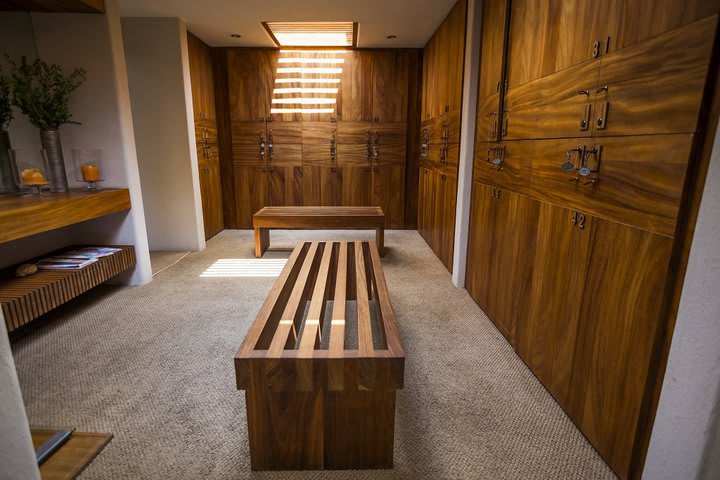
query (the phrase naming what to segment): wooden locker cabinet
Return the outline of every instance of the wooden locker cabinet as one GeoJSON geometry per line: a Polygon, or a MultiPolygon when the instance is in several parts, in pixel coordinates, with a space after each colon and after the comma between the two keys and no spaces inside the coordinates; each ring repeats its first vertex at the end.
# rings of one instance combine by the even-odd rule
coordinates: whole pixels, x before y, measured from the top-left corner
{"type": "Polygon", "coordinates": [[[196,144],[198,163],[198,169],[205,238],[208,239],[224,229],[221,180],[220,175],[216,113],[215,108],[214,82],[212,61],[210,48],[192,34],[188,32],[188,51],[196,144]]]}
{"type": "Polygon", "coordinates": [[[236,164],[234,167],[234,178],[236,197],[236,223],[239,228],[252,228],[252,215],[265,206],[268,198],[269,180],[266,166],[241,166],[236,164]]]}

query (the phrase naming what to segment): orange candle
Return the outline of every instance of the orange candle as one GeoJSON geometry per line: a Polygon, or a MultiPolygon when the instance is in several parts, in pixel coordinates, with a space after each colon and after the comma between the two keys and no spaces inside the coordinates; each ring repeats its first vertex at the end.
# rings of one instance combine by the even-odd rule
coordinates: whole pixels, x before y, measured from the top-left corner
{"type": "Polygon", "coordinates": [[[81,166],[81,169],[83,180],[87,182],[96,182],[100,180],[99,168],[97,166],[88,164],[81,166]]]}

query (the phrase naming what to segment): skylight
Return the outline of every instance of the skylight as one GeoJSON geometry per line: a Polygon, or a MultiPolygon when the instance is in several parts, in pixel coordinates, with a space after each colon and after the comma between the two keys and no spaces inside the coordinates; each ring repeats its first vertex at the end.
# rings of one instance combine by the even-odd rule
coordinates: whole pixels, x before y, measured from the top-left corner
{"type": "Polygon", "coordinates": [[[263,25],[276,45],[280,47],[355,47],[357,42],[357,23],[351,22],[262,22],[263,25]]]}

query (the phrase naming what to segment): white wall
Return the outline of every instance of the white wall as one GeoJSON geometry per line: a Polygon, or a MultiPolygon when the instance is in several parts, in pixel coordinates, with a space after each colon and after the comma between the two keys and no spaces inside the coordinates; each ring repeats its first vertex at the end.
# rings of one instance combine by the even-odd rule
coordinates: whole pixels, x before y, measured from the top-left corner
{"type": "Polygon", "coordinates": [[[123,18],[122,23],[124,47],[127,66],[135,136],[142,186],[150,250],[202,250],[205,244],[194,129],[187,46],[187,32],[184,24],[175,18],[123,18]]]}
{"type": "Polygon", "coordinates": [[[2,311],[0,310],[0,384],[0,433],[0,480],[31,480],[40,479],[34,450],[26,417],[25,409],[20,391],[19,384],[2,311]]]}
{"type": "Polygon", "coordinates": [[[480,72],[479,68],[482,31],[482,0],[468,0],[465,59],[462,108],[460,148],[459,157],[458,180],[452,281],[454,285],[461,288],[465,286],[466,266],[472,186],[478,84],[480,72]]]}
{"type": "MultiPolygon", "coordinates": [[[[73,117],[83,125],[64,125],[60,129],[67,170],[72,173],[72,148],[102,148],[105,187],[129,187],[132,205],[129,213],[104,217],[72,227],[71,231],[74,242],[97,242],[135,245],[137,265],[133,271],[120,277],[118,282],[133,284],[147,283],[152,279],[140,181],[135,146],[120,22],[116,0],[106,0],[106,15],[37,13],[32,14],[38,56],[47,62],[59,64],[67,72],[76,67],[86,68],[87,80],[71,97],[70,106],[73,117]]],[[[75,177],[69,172],[68,178],[71,183],[75,177]]]]}
{"type": "Polygon", "coordinates": [[[717,131],[692,244],[664,381],[652,434],[643,477],[647,479],[662,480],[709,478],[718,471],[718,457],[711,453],[718,450],[717,444],[720,406],[720,252],[717,245],[720,238],[720,129],[717,131]]]}

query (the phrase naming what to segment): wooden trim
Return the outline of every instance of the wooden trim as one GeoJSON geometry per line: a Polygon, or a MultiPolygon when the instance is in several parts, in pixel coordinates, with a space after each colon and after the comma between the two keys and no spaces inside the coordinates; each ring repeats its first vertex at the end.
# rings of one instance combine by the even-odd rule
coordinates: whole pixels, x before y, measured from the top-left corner
{"type": "Polygon", "coordinates": [[[39,196],[9,196],[0,198],[0,243],[14,240],[63,227],[117,212],[126,211],[131,208],[129,189],[106,189],[95,191],[91,191],[80,189],[74,189],[64,193],[44,193],[39,196]]]}
{"type": "Polygon", "coordinates": [[[261,24],[270,38],[277,47],[280,48],[281,46],[279,42],[272,31],[269,27],[267,23],[268,22],[263,21],[261,24]]]}
{"type": "Polygon", "coordinates": [[[638,424],[638,431],[630,469],[630,478],[640,479],[642,476],[661,392],[664,381],[669,354],[684,283],[689,256],[716,134],[720,121],[720,75],[718,71],[720,66],[720,28],[716,27],[714,45],[699,116],[687,173],[685,185],[674,236],[675,240],[664,298],[664,322],[660,325],[645,389],[645,393],[638,424]]]}

